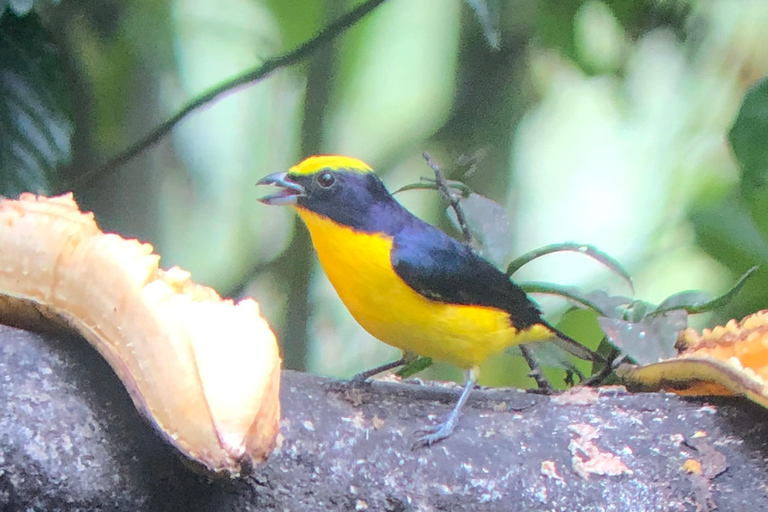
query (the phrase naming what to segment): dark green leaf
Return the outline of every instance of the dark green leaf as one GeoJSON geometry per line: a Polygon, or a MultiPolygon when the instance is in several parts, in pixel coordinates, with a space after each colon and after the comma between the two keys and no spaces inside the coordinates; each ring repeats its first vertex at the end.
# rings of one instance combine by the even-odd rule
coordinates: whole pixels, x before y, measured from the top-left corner
{"type": "Polygon", "coordinates": [[[768,265],[768,242],[740,201],[734,197],[727,197],[718,204],[708,208],[695,210],[690,216],[694,227],[698,244],[719,261],[732,270],[757,264],[768,265]]]}
{"type": "Polygon", "coordinates": [[[705,303],[713,299],[712,294],[696,290],[689,290],[687,291],[679,292],[668,297],[662,301],[657,308],[657,312],[662,312],[677,309],[687,309],[697,304],[705,303]]]}
{"type": "Polygon", "coordinates": [[[498,49],[500,41],[499,24],[499,14],[500,0],[466,0],[473,10],[482,28],[485,37],[489,45],[494,49],[498,49]]]}
{"type": "Polygon", "coordinates": [[[753,215],[745,208],[744,201],[734,194],[727,194],[719,203],[712,205],[700,204],[690,215],[695,232],[697,244],[735,275],[739,275],[747,268],[759,264],[758,279],[750,279],[745,286],[744,291],[735,298],[731,304],[718,313],[719,320],[725,321],[729,318],[741,317],[748,313],[764,308],[768,300],[768,288],[763,284],[768,278],[768,240],[757,224],[753,215]]]}
{"type": "MultiPolygon", "coordinates": [[[[664,301],[652,315],[662,314],[674,310],[683,310],[690,314],[697,314],[711,311],[723,307],[732,301],[744,285],[749,277],[753,275],[759,268],[755,265],[745,273],[730,290],[720,296],[710,300],[688,304],[681,302],[675,306],[674,301],[672,306],[668,305],[662,308],[663,304],[677,296],[674,295],[664,301]]],[[[683,294],[689,293],[693,292],[683,292],[683,294]]]]}
{"type": "Polygon", "coordinates": [[[675,345],[679,332],[687,327],[687,312],[678,310],[658,316],[648,316],[637,322],[630,322],[614,318],[598,317],[598,322],[611,343],[633,359],[639,364],[643,365],[656,362],[660,359],[667,359],[676,355],[675,345]]]}
{"type": "Polygon", "coordinates": [[[72,128],[68,82],[63,66],[64,58],[34,13],[21,18],[7,12],[0,20],[0,194],[14,196],[23,191],[43,193],[55,188],[57,167],[70,161],[72,128]]]}
{"type": "Polygon", "coordinates": [[[601,315],[606,316],[600,306],[591,300],[588,295],[581,294],[581,291],[574,287],[561,286],[550,283],[520,283],[519,285],[527,294],[536,293],[555,295],[565,298],[595,311],[601,315]]]}
{"type": "Polygon", "coordinates": [[[742,182],[742,186],[741,191],[742,193],[740,199],[745,211],[749,214],[752,222],[764,237],[768,230],[768,187],[748,186],[747,182],[742,182]]]}
{"type": "Polygon", "coordinates": [[[586,255],[596,260],[624,279],[628,284],[634,294],[634,288],[631,276],[629,274],[620,263],[610,256],[591,245],[567,242],[550,245],[528,252],[516,259],[508,265],[506,273],[509,277],[512,275],[524,265],[537,258],[552,253],[564,251],[571,251],[586,255]]]}
{"type": "Polygon", "coordinates": [[[748,186],[763,186],[768,176],[768,131],[768,79],[763,79],[753,86],[747,93],[742,104],[738,115],[729,133],[729,140],[735,155],[741,167],[743,183],[748,186]]]}
{"type": "Polygon", "coordinates": [[[399,369],[396,373],[396,375],[403,379],[408,378],[413,375],[420,372],[429,367],[433,364],[432,358],[428,357],[418,357],[418,358],[406,364],[399,369]]]}

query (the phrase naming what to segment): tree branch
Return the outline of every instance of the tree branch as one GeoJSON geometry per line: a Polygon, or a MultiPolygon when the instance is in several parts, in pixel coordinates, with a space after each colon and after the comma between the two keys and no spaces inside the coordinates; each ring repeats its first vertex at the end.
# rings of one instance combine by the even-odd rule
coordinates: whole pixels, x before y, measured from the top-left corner
{"type": "Polygon", "coordinates": [[[629,512],[653,510],[741,510],[765,501],[765,476],[768,469],[768,411],[746,401],[735,399],[704,403],[667,394],[630,394],[620,388],[583,389],[552,398],[508,389],[474,390],[454,435],[431,448],[411,451],[414,431],[439,420],[455,400],[458,388],[375,381],[371,386],[353,387],[302,373],[284,371],[280,390],[283,416],[280,446],[269,461],[244,478],[211,480],[186,469],[175,452],[142,420],[112,370],[84,340],[58,335],[49,337],[0,326],[0,394],[5,402],[0,410],[0,510],[76,510],[156,511],[295,510],[472,510],[481,511],[552,510],[620,510],[629,512]]]}
{"type": "Polygon", "coordinates": [[[164,122],[143,138],[127,148],[98,168],[87,171],[73,181],[77,186],[86,186],[97,178],[110,173],[156,143],[166,135],[189,114],[226,93],[245,85],[261,80],[276,70],[296,63],[308,57],[317,49],[333,40],[387,0],[368,0],[331,23],[314,37],[308,40],[292,51],[276,58],[266,60],[262,65],[223,83],[191,101],[170,119],[164,122]]]}

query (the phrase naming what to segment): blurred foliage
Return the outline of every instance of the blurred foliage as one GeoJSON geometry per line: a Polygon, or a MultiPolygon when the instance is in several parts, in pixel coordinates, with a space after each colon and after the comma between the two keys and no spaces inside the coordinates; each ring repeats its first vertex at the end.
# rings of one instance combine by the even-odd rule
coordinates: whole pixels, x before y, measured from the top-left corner
{"type": "Polygon", "coordinates": [[[0,17],[0,193],[15,196],[24,191],[44,193],[56,188],[57,168],[69,163],[71,155],[71,139],[73,124],[66,71],[59,48],[54,43],[36,15],[30,14],[19,18],[10,12],[0,17]]]}
{"type": "Polygon", "coordinates": [[[498,49],[499,45],[499,12],[501,0],[466,0],[468,4],[472,7],[482,27],[484,35],[489,45],[494,49],[498,49]]]}
{"type": "MultiPolygon", "coordinates": [[[[768,189],[765,185],[765,82],[753,85],[768,73],[768,4],[761,1],[605,0],[390,0],[310,59],[229,94],[183,120],[173,133],[117,170],[84,188],[76,178],[118,153],[206,91],[296,47],[360,2],[251,0],[107,0],[96,5],[83,1],[0,0],[0,25],[28,11],[23,23],[40,25],[18,45],[0,44],[0,192],[11,196],[23,189],[73,190],[82,207],[93,210],[104,228],[153,242],[165,266],[177,264],[192,270],[195,279],[230,295],[254,295],[279,334],[288,366],[347,376],[397,356],[394,350],[372,339],[350,318],[314,261],[306,232],[289,211],[261,207],[254,183],[265,174],[286,168],[311,152],[346,153],[370,162],[393,191],[432,174],[419,155],[426,149],[443,164],[449,179],[466,183],[476,194],[467,208],[481,212],[472,228],[501,269],[518,254],[555,243],[578,239],[612,255],[633,276],[638,296],[655,305],[682,289],[700,289],[716,296],[754,265],[762,267],[715,320],[743,315],[768,306],[768,189]],[[33,101],[14,111],[6,77],[25,71],[46,72],[26,79],[33,101]],[[32,145],[40,155],[21,163],[7,158],[32,145]],[[56,63],[74,71],[54,80],[56,63]],[[502,205],[486,217],[488,198],[502,205]],[[38,170],[28,174],[30,160],[38,170]]],[[[624,284],[593,264],[569,254],[554,254],[521,268],[519,280],[557,283],[594,299],[591,289],[613,298],[624,284]]],[[[413,189],[397,196],[414,213],[457,234],[436,192],[413,189]]],[[[521,359],[506,355],[488,362],[483,382],[531,386],[521,359]]],[[[594,348],[601,338],[596,315],[580,309],[567,311],[557,326],[594,348]]],[[[546,312],[563,310],[565,303],[536,295],[546,312]]],[[[435,365],[432,376],[458,376],[456,370],[435,365]]]]}
{"type": "Polygon", "coordinates": [[[47,3],[58,4],[60,0],[0,0],[0,18],[7,14],[8,15],[23,16],[28,14],[33,9],[47,3]]]}
{"type": "Polygon", "coordinates": [[[768,304],[768,291],[764,283],[768,275],[768,188],[765,183],[768,172],[768,153],[765,142],[768,136],[768,80],[764,79],[758,82],[747,91],[736,118],[728,134],[729,141],[740,167],[740,185],[724,193],[721,200],[706,202],[692,209],[691,216],[699,244],[721,263],[735,273],[754,265],[759,267],[758,278],[747,284],[746,291],[731,307],[726,307],[720,319],[739,318],[751,312],[766,308],[768,304]]]}
{"type": "Polygon", "coordinates": [[[765,186],[768,175],[768,123],[768,80],[762,79],[747,92],[736,119],[729,133],[729,140],[735,156],[740,164],[743,188],[747,192],[765,186]]]}

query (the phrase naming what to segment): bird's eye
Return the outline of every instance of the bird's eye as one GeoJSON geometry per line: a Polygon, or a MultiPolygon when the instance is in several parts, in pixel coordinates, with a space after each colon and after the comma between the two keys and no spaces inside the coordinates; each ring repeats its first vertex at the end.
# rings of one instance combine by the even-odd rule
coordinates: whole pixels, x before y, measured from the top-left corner
{"type": "Polygon", "coordinates": [[[318,175],[317,181],[320,186],[324,188],[328,188],[332,186],[335,182],[335,177],[329,172],[323,172],[318,175]]]}

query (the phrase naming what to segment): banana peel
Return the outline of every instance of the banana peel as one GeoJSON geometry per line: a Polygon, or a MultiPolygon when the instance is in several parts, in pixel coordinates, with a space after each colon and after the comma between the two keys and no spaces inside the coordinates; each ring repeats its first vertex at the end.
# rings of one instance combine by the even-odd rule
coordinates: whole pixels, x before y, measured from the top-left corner
{"type": "Polygon", "coordinates": [[[645,390],[667,390],[681,395],[698,396],[714,395],[729,396],[743,396],[768,409],[768,310],[763,310],[746,317],[740,321],[730,320],[726,325],[704,330],[700,333],[693,329],[682,330],[676,345],[679,354],[674,358],[643,366],[623,364],[615,371],[626,384],[645,390]]]}
{"type": "Polygon", "coordinates": [[[281,360],[275,337],[254,300],[222,300],[213,289],[193,283],[189,273],[177,267],[163,271],[151,245],[100,231],[92,213],[81,213],[71,194],[50,198],[23,193],[17,200],[0,199],[0,323],[31,328],[54,324],[76,330],[106,359],[128,391],[137,409],[162,435],[185,456],[213,473],[238,475],[244,464],[262,463],[274,449],[278,437],[280,415],[279,390],[281,360]]]}

